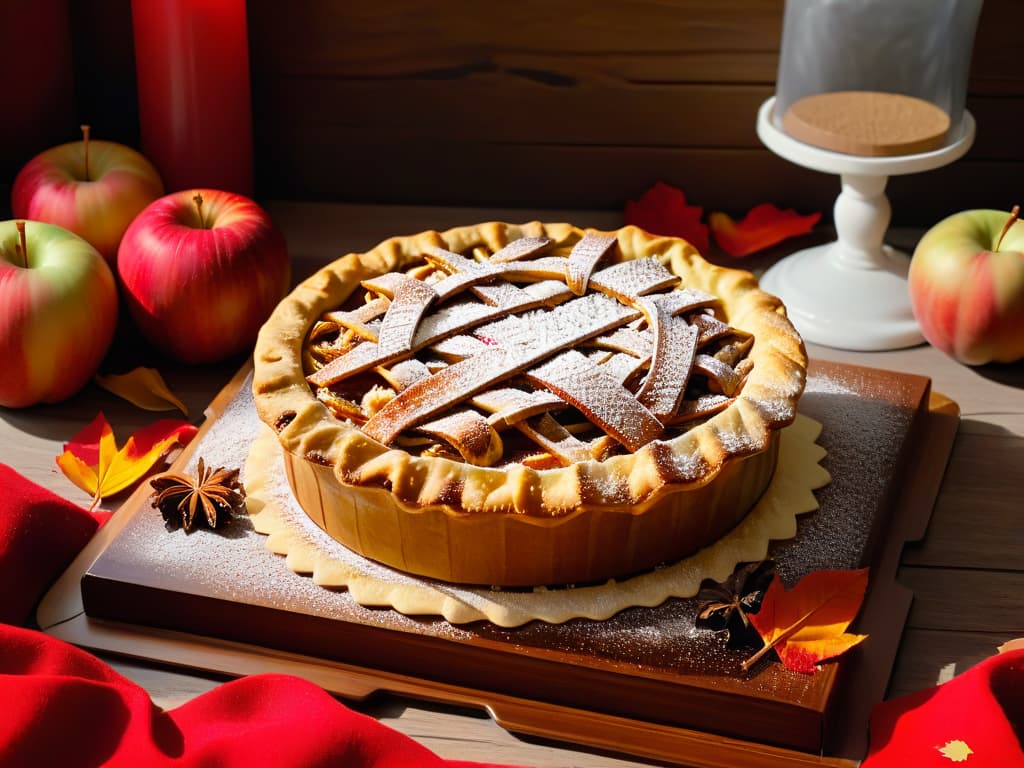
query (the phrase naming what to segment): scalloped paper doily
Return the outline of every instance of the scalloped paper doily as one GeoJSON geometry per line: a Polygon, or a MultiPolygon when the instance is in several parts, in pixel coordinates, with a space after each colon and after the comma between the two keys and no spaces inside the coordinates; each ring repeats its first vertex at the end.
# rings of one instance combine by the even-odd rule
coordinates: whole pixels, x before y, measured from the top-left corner
{"type": "Polygon", "coordinates": [[[262,424],[248,455],[244,476],[250,518],[256,531],[267,535],[266,548],[285,556],[285,563],[295,574],[310,575],[317,584],[329,589],[347,589],[353,599],[363,606],[388,607],[406,615],[437,615],[456,625],[485,619],[505,628],[537,620],[559,624],[574,618],[606,619],[627,607],[653,607],[672,597],[693,598],[704,579],[725,580],[739,563],[765,559],[770,541],[795,537],[797,516],[819,508],[813,491],[829,483],[830,475],[820,464],[826,451],[816,443],[822,425],[800,414],[793,424],[782,430],[778,464],[769,488],[744,520],[725,537],[683,561],[626,579],[592,586],[526,590],[499,590],[453,585],[407,574],[361,557],[334,540],[314,524],[294,500],[285,475],[280,446],[272,430],[262,424]]]}

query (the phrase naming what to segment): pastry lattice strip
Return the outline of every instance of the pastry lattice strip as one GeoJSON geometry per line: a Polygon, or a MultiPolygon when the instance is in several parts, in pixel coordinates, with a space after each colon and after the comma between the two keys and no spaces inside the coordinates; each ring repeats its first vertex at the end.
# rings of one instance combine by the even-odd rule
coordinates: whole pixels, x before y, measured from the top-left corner
{"type": "Polygon", "coordinates": [[[519,422],[515,425],[519,430],[564,466],[596,458],[596,446],[592,445],[580,440],[548,414],[544,414],[538,417],[519,422]]]}
{"type": "Polygon", "coordinates": [[[376,343],[379,354],[388,357],[392,357],[410,352],[414,335],[421,319],[438,295],[430,285],[403,275],[401,280],[396,280],[392,290],[391,302],[383,318],[376,343]]]}
{"type": "Polygon", "coordinates": [[[556,307],[548,312],[536,312],[530,321],[531,334],[521,335],[511,343],[490,348],[485,352],[457,363],[409,387],[367,421],[363,431],[372,438],[388,445],[397,434],[435,414],[536,364],[558,351],[591,337],[605,332],[637,315],[637,311],[599,294],[589,294],[556,307]]]}
{"type": "Polygon", "coordinates": [[[490,466],[503,454],[503,444],[496,431],[480,413],[470,408],[458,409],[447,415],[421,424],[416,431],[441,438],[454,448],[469,463],[480,466],[490,466]]]}
{"type": "Polygon", "coordinates": [[[543,364],[527,371],[525,375],[528,380],[547,388],[578,409],[588,419],[624,445],[632,452],[661,435],[664,426],[628,389],[578,351],[570,349],[557,355],[543,364]]]}
{"type": "MultiPolygon", "coordinates": [[[[500,441],[494,429],[513,425],[564,464],[601,454],[616,440],[633,451],[661,435],[665,427],[704,417],[726,406],[741,385],[747,369],[741,361],[753,339],[713,316],[719,298],[702,291],[677,287],[679,279],[654,258],[625,261],[594,271],[615,245],[615,238],[588,232],[566,256],[536,256],[552,245],[549,238],[525,238],[502,249],[500,257],[480,262],[441,248],[427,249],[428,268],[416,267],[419,279],[395,272],[364,281],[363,286],[380,296],[349,312],[324,313],[323,321],[345,331],[347,344],[356,344],[306,377],[319,391],[347,377],[373,369],[390,385],[393,399],[378,398],[362,430],[387,445],[408,428],[443,439],[471,463],[490,462],[500,441]],[[549,414],[570,405],[608,434],[588,443],[578,439],[549,414]],[[704,376],[711,393],[691,400],[682,400],[691,371],[704,376]],[[541,390],[530,393],[511,387],[494,387],[519,373],[541,390]],[[410,355],[427,347],[449,365],[422,363],[410,355]],[[737,339],[700,355],[697,350],[732,335],[737,339]],[[647,370],[635,394],[625,385],[647,370]],[[466,401],[490,415],[457,405],[466,401]],[[580,345],[590,348],[586,355],[571,348],[580,345]],[[504,280],[526,281],[525,288],[504,280]],[[434,418],[439,412],[454,410],[447,416],[434,418]]],[[[339,409],[347,418],[351,408],[339,409]]]]}
{"type": "Polygon", "coordinates": [[[574,245],[568,257],[566,281],[569,288],[574,294],[580,296],[585,294],[590,277],[597,264],[605,258],[616,242],[616,237],[589,232],[574,245]]]}
{"type": "MultiPolygon", "coordinates": [[[[572,295],[564,285],[544,281],[524,288],[517,294],[518,302],[501,306],[493,306],[475,301],[466,301],[443,307],[433,314],[422,319],[414,333],[409,349],[401,352],[389,352],[370,342],[362,343],[308,376],[307,381],[316,386],[327,386],[379,365],[385,365],[478,324],[508,315],[557,302],[572,295]]],[[[379,281],[371,284],[381,287],[386,284],[379,281]]]]}
{"type": "Polygon", "coordinates": [[[637,401],[648,408],[660,422],[664,423],[676,413],[691,373],[697,348],[698,329],[682,317],[674,317],[661,301],[642,299],[641,303],[645,310],[654,339],[650,368],[646,377],[636,394],[637,401]]]}
{"type": "Polygon", "coordinates": [[[491,263],[502,263],[522,260],[536,255],[546,249],[555,242],[551,237],[523,237],[512,242],[495,252],[490,258],[491,263]]]}
{"type": "Polygon", "coordinates": [[[721,411],[734,402],[735,398],[717,394],[708,394],[700,396],[693,400],[684,400],[675,414],[669,421],[669,425],[674,426],[709,417],[721,411]]]}
{"type": "Polygon", "coordinates": [[[712,356],[704,354],[698,354],[695,359],[693,366],[694,370],[706,376],[709,387],[713,393],[731,396],[735,394],[742,380],[742,375],[730,365],[712,356]]]}
{"type": "Polygon", "coordinates": [[[489,413],[488,422],[494,425],[513,425],[523,420],[539,414],[568,407],[565,401],[553,393],[541,390],[529,392],[512,387],[507,387],[480,392],[469,401],[475,406],[489,413]]]}

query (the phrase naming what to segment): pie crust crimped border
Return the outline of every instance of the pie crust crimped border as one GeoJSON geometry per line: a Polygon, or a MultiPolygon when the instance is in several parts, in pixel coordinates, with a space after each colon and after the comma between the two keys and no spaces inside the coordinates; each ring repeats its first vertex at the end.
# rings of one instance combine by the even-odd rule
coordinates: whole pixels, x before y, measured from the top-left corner
{"type": "Polygon", "coordinates": [[[807,416],[798,416],[792,425],[781,430],[778,465],[768,489],[747,516],[728,534],[704,549],[676,563],[626,579],[576,588],[499,591],[446,584],[377,565],[340,545],[312,523],[291,496],[284,476],[282,458],[272,431],[261,424],[251,446],[244,473],[250,519],[256,531],[267,536],[265,548],[285,558],[286,567],[298,575],[310,575],[315,583],[327,589],[345,589],[357,605],[390,608],[407,615],[437,615],[456,625],[485,619],[501,627],[517,627],[534,620],[557,624],[576,618],[603,620],[629,607],[655,607],[670,598],[693,598],[705,578],[723,582],[740,562],[754,562],[767,558],[769,542],[793,538],[797,531],[796,517],[819,508],[813,491],[826,485],[832,478],[820,464],[827,453],[817,441],[822,425],[807,416]]]}
{"type": "Polygon", "coordinates": [[[261,331],[256,342],[253,393],[260,420],[274,428],[285,451],[318,464],[330,466],[342,484],[389,490],[398,504],[411,511],[437,506],[453,514],[502,513],[550,518],[592,508],[648,507],[667,492],[702,486],[718,475],[727,460],[753,455],[769,447],[772,432],[792,422],[806,379],[806,352],[779,299],[761,290],[751,273],[710,265],[686,240],[654,236],[630,225],[614,232],[623,259],[655,257],[682,279],[682,287],[699,289],[721,297],[729,325],[752,333],[756,340],[748,356],[755,363],[741,393],[730,407],[673,439],[651,443],[633,453],[541,472],[518,465],[508,469],[476,466],[444,458],[416,456],[378,443],[354,426],[335,419],[309,389],[302,366],[303,343],[313,322],[325,311],[339,307],[364,279],[407,268],[430,245],[462,253],[480,245],[493,252],[521,237],[552,237],[558,246],[576,242],[585,231],[565,223],[487,223],[388,239],[366,253],[345,255],[308,278],[280,303],[261,331]]]}

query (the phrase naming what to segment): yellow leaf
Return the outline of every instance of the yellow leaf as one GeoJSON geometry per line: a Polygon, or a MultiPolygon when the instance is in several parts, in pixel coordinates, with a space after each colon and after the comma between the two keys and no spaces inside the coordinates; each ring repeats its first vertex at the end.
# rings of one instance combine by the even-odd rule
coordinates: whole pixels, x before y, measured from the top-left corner
{"type": "Polygon", "coordinates": [[[88,493],[93,497],[90,511],[100,500],[101,479],[116,452],[116,446],[111,428],[101,411],[94,420],[77,434],[71,442],[64,445],[64,453],[57,458],[57,463],[67,477],[77,486],[88,493]]]}
{"type": "Polygon", "coordinates": [[[98,385],[143,409],[153,411],[162,411],[178,409],[187,417],[188,413],[187,406],[170,390],[157,369],[138,367],[125,374],[96,375],[95,379],[98,385]]]}
{"type": "Polygon", "coordinates": [[[836,657],[862,642],[868,636],[848,633],[841,633],[834,636],[824,635],[810,639],[793,639],[778,644],[775,649],[783,663],[787,668],[795,671],[812,672],[820,662],[836,657]]]}
{"type": "Polygon", "coordinates": [[[94,469],[72,453],[66,451],[57,458],[57,464],[63,473],[74,485],[92,496],[96,492],[98,485],[98,479],[94,469]]]}
{"type": "Polygon", "coordinates": [[[972,749],[962,740],[951,740],[942,747],[937,748],[942,755],[953,762],[963,762],[967,760],[970,755],[974,754],[972,749]]]}
{"type": "Polygon", "coordinates": [[[1016,650],[1024,650],[1024,637],[1020,637],[1006,642],[998,647],[998,653],[1005,653],[1016,650]]]}
{"type": "Polygon", "coordinates": [[[55,460],[61,470],[75,485],[93,496],[91,510],[103,498],[125,489],[139,480],[176,444],[187,445],[197,432],[197,428],[185,421],[165,419],[139,430],[129,438],[124,447],[118,450],[113,431],[101,412],[95,420],[64,446],[64,452],[55,460]]]}
{"type": "MultiPolygon", "coordinates": [[[[103,479],[102,488],[104,496],[112,495],[130,486],[144,474],[177,443],[182,442],[182,435],[190,432],[194,435],[195,429],[192,425],[168,420],[163,420],[132,435],[121,450],[115,455],[103,479]]],[[[192,439],[189,434],[184,443],[192,439]]]]}

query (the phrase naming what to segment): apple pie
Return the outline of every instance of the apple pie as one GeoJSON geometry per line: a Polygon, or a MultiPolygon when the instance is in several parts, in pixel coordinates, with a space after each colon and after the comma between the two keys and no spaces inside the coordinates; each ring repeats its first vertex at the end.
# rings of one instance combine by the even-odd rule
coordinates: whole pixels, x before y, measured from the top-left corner
{"type": "Polygon", "coordinates": [[[363,556],[404,571],[445,581],[510,587],[591,583],[619,578],[677,560],[716,540],[743,518],[767,486],[775,468],[779,429],[792,421],[805,383],[806,352],[779,299],[761,291],[751,273],[710,265],[684,240],[651,235],[633,226],[607,233],[563,224],[490,223],[389,239],[368,252],[341,257],[303,282],[278,306],[260,333],[255,352],[254,395],[259,416],[279,436],[292,493],[312,520],[335,539],[363,556]]]}

